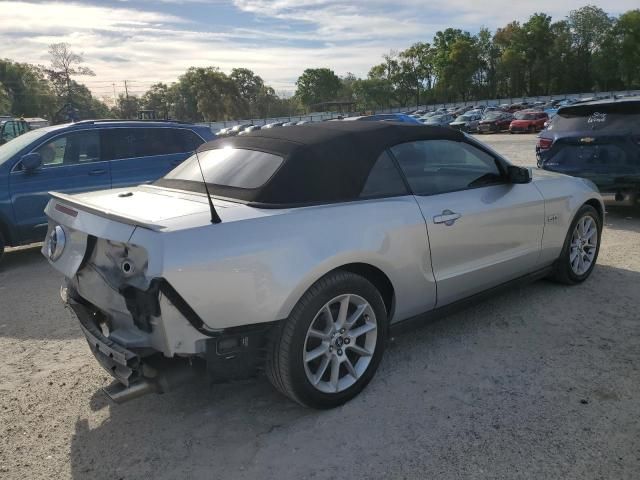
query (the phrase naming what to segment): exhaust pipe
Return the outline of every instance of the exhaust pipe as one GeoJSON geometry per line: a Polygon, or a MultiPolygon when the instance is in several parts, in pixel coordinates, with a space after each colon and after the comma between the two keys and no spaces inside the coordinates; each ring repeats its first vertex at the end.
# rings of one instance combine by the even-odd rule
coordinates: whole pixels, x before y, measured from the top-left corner
{"type": "Polygon", "coordinates": [[[143,379],[128,386],[126,386],[118,382],[115,382],[108,386],[103,388],[103,392],[107,395],[107,397],[118,405],[150,393],[157,392],[158,390],[157,386],[151,383],[143,379]]]}

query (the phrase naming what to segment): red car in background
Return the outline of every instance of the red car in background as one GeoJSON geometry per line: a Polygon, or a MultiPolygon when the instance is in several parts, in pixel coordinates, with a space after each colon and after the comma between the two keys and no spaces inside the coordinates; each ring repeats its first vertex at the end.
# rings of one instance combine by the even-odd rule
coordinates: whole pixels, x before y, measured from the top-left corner
{"type": "Polygon", "coordinates": [[[543,130],[545,122],[549,121],[549,117],[547,113],[538,111],[521,111],[515,113],[513,122],[511,121],[509,128],[510,133],[526,132],[533,133],[543,130]]]}
{"type": "Polygon", "coordinates": [[[491,111],[482,118],[478,125],[478,133],[495,133],[508,130],[513,119],[513,115],[507,112],[499,111],[491,111]]]}

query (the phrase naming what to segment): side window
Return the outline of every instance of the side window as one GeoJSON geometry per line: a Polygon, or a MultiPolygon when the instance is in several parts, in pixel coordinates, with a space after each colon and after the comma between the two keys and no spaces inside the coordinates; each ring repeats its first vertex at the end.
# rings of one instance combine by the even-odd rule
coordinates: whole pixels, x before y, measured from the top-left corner
{"type": "Polygon", "coordinates": [[[71,165],[75,164],[100,161],[100,138],[97,129],[92,131],[78,132],[72,133],[58,137],[34,151],[41,154],[43,166],[71,165]]]}
{"type": "Polygon", "coordinates": [[[406,177],[413,192],[418,195],[431,195],[479,187],[503,182],[504,180],[495,158],[487,153],[467,143],[445,140],[428,140],[405,143],[397,145],[391,149],[406,177]]]}
{"type": "Polygon", "coordinates": [[[190,130],[186,129],[174,129],[174,136],[180,152],[190,152],[194,151],[204,142],[197,134],[190,130]]]}
{"type": "Polygon", "coordinates": [[[186,152],[192,150],[185,150],[181,140],[176,133],[177,129],[165,128],[112,128],[104,131],[106,159],[113,160],[151,156],[164,155],[186,152]]]}
{"type": "Polygon", "coordinates": [[[406,195],[408,193],[399,171],[391,158],[385,151],[376,161],[369,174],[360,195],[361,198],[387,196],[406,195]]]}

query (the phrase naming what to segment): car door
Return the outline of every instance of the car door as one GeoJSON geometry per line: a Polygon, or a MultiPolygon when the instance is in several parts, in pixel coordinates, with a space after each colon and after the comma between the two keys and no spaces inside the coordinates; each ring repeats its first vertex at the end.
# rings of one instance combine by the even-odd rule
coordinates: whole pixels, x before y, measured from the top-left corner
{"type": "Polygon", "coordinates": [[[42,163],[40,167],[31,171],[24,170],[19,160],[10,173],[9,188],[18,232],[21,241],[40,240],[45,237],[47,226],[44,209],[49,199],[48,191],[72,193],[111,188],[109,161],[102,160],[100,138],[97,128],[61,134],[47,140],[32,151],[41,155],[42,163]]]}
{"type": "Polygon", "coordinates": [[[505,165],[494,155],[467,141],[427,140],[396,145],[391,150],[405,175],[425,218],[431,249],[432,265],[437,287],[437,305],[442,306],[505,282],[535,270],[539,258],[544,221],[544,199],[533,184],[512,184],[507,181],[505,165]]]}
{"type": "Polygon", "coordinates": [[[106,129],[103,135],[105,145],[105,154],[111,161],[112,182],[113,188],[123,187],[153,182],[163,176],[187,158],[203,140],[193,132],[187,129],[179,129],[168,127],[121,127],[106,129]]]}

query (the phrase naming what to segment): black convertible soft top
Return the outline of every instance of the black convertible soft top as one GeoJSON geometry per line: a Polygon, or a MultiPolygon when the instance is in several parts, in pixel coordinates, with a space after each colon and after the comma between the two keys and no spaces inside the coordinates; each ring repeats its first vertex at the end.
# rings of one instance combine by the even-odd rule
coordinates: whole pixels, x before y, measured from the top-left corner
{"type": "Polygon", "coordinates": [[[375,162],[384,151],[393,145],[418,140],[441,139],[460,141],[465,136],[460,132],[449,128],[426,126],[395,122],[357,122],[330,121],[319,123],[260,130],[242,136],[218,139],[202,145],[198,152],[228,147],[261,151],[280,156],[284,161],[272,178],[257,189],[243,189],[220,185],[211,185],[212,195],[242,200],[260,206],[293,205],[345,201],[357,199],[375,162]]]}

